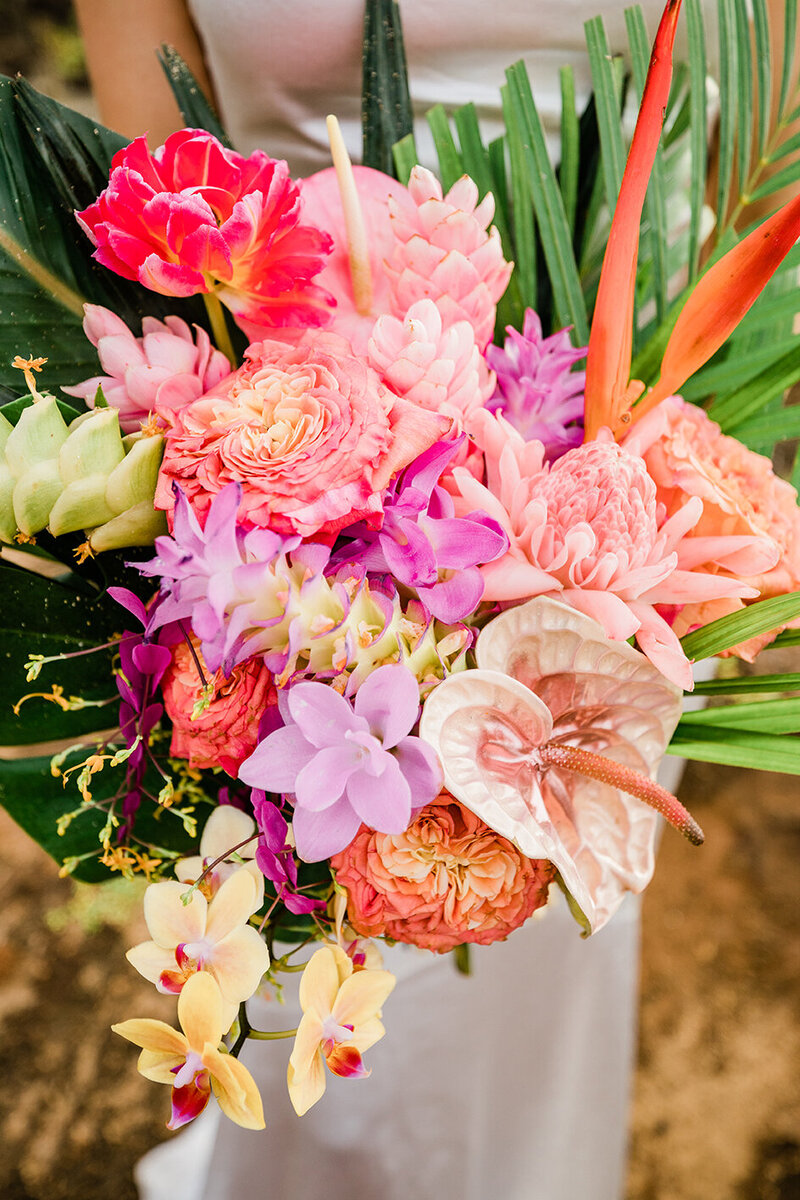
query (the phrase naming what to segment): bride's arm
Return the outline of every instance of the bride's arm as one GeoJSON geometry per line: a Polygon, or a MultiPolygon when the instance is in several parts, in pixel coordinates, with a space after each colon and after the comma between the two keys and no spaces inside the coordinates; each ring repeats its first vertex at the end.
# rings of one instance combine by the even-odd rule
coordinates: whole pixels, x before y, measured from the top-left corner
{"type": "Polygon", "coordinates": [[[183,0],[75,0],[75,8],[83,36],[89,73],[101,120],[109,126],[130,137],[147,132],[151,147],[156,146],[183,124],[155,52],[162,42],[174,46],[187,62],[208,96],[212,94],[200,44],[183,0]]]}

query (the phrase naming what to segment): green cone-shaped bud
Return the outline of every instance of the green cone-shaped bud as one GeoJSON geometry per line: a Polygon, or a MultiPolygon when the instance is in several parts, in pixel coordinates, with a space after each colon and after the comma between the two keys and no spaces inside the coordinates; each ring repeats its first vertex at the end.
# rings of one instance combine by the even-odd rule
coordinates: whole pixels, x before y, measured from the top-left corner
{"type": "Polygon", "coordinates": [[[92,531],[91,546],[95,550],[150,544],[165,528],[164,514],[154,514],[153,499],[163,448],[163,437],[138,435],[122,438],[116,409],[102,408],[82,414],[67,426],[53,397],[42,397],[25,409],[14,427],[0,413],[0,540],[11,544],[20,533],[29,538],[47,527],[54,537],[82,530],[92,531]]]}

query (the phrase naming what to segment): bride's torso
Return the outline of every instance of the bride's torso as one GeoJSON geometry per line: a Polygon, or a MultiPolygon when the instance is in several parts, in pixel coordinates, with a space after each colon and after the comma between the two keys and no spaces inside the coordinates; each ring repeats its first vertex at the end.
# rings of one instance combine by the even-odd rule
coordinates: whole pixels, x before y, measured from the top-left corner
{"type": "MultiPolygon", "coordinates": [[[[360,154],[361,49],[364,0],[292,0],[189,0],[190,10],[200,33],[227,127],[237,148],[246,153],[258,145],[275,157],[287,158],[295,171],[304,174],[329,164],[324,116],[332,111],[340,118],[351,153],[360,154]]],[[[612,52],[626,52],[624,10],[632,0],[499,0],[493,5],[484,0],[402,0],[401,9],[414,108],[419,116],[439,101],[449,108],[474,101],[488,137],[494,136],[505,68],[521,57],[527,62],[541,114],[551,135],[557,133],[559,105],[559,67],[572,64],[580,101],[589,94],[590,80],[582,23],[602,11],[612,52]]],[[[643,9],[651,37],[663,7],[663,0],[644,0],[643,9]]],[[[419,149],[424,161],[432,158],[423,127],[419,149]]]]}

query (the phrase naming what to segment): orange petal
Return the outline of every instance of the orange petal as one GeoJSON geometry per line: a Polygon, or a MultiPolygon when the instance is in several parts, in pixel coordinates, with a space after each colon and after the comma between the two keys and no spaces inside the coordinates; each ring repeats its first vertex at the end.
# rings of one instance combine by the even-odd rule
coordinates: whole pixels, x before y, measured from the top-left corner
{"type": "Polygon", "coordinates": [[[585,407],[586,440],[593,440],[602,426],[613,424],[622,408],[630,374],[635,283],[641,218],[648,184],[659,142],[672,79],[672,54],[681,0],[668,0],[657,32],[636,126],[613,218],[602,269],[591,330],[586,370],[585,407]]]}
{"type": "Polygon", "coordinates": [[[767,283],[800,236],[800,196],[795,196],[710,268],[699,281],[681,311],[665,351],[660,379],[643,400],[632,409],[632,418],[637,420],[662,400],[671,395],[720,348],[756,300],[767,283]]]}

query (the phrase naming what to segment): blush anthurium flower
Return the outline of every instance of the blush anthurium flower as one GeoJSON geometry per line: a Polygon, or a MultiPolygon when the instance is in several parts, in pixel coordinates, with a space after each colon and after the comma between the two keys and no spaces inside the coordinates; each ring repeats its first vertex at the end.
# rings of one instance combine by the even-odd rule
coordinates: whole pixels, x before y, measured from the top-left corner
{"type": "Polygon", "coordinates": [[[94,257],[105,267],[164,295],[183,297],[212,291],[249,328],[317,326],[326,322],[332,298],[310,280],[320,271],[331,244],[327,232],[302,222],[300,194],[286,164],[257,149],[247,158],[223,146],[214,136],[202,130],[184,129],[173,134],[151,154],[144,137],[138,137],[114,155],[108,186],[94,203],[75,216],[95,247],[94,257]]]}
{"type": "Polygon", "coordinates": [[[142,1049],[138,1062],[138,1071],[147,1079],[172,1086],[172,1112],[168,1128],[177,1129],[194,1119],[205,1109],[212,1091],[225,1115],[245,1129],[261,1129],[265,1127],[262,1102],[256,1085],[247,1069],[235,1058],[219,1049],[224,1031],[224,1002],[217,983],[209,974],[201,973],[191,977],[178,998],[178,1016],[183,1032],[179,1032],[163,1022],[147,1018],[127,1020],[111,1027],[113,1031],[142,1049]]]}
{"type": "Polygon", "coordinates": [[[227,878],[210,902],[196,888],[188,904],[183,902],[187,887],[179,882],[165,881],[149,885],[144,896],[144,915],[152,940],[133,947],[127,954],[128,961],[162,993],[179,993],[196,972],[208,972],[216,979],[222,997],[225,1031],[233,1024],[239,1004],[253,996],[269,964],[269,953],[263,938],[247,922],[258,906],[259,890],[251,873],[242,867],[227,878]]]}
{"type": "Polygon", "coordinates": [[[476,647],[478,668],[449,677],[425,700],[420,735],[435,748],[444,766],[446,788],[491,828],[514,843],[527,857],[554,863],[588,933],[608,922],[628,891],[641,892],[652,876],[658,811],[698,844],[703,833],[679,802],[654,781],[655,772],[681,714],[682,694],[631,646],[610,640],[598,623],[554,600],[539,598],[500,614],[480,633],[476,647]]]}
{"type": "Polygon", "coordinates": [[[227,357],[212,346],[208,334],[196,325],[194,335],[189,326],[177,316],[169,316],[162,322],[153,317],[145,317],[142,322],[142,337],[137,338],[119,316],[99,305],[85,304],[83,326],[87,338],[97,349],[101,365],[106,374],[94,377],[74,386],[61,388],[68,395],[81,398],[92,408],[99,386],[108,405],[118,410],[121,427],[125,433],[135,432],[157,407],[163,411],[175,410],[192,401],[214,386],[231,372],[227,357]]]}
{"type": "Polygon", "coordinates": [[[347,1078],[362,1078],[369,1073],[363,1065],[362,1054],[384,1036],[385,1030],[380,1020],[382,1006],[394,987],[396,978],[388,971],[368,969],[354,971],[353,962],[339,946],[325,946],[314,953],[304,969],[299,988],[299,1000],[303,1012],[288,1067],[288,1088],[291,1101],[298,1115],[303,1115],[323,1096],[326,1086],[325,1065],[335,1074],[347,1078]]]}
{"type": "Polygon", "coordinates": [[[251,787],[294,795],[293,831],[298,857],[307,862],[320,861],[345,848],[363,823],[382,832],[399,833],[407,827],[413,810],[431,801],[441,789],[441,770],[434,751],[417,737],[409,735],[419,715],[419,687],[413,673],[401,664],[379,667],[361,685],[352,704],[330,687],[317,682],[298,683],[289,689],[286,704],[289,723],[269,734],[240,768],[239,777],[251,787]]]}
{"type": "Polygon", "coordinates": [[[509,546],[508,537],[498,523],[484,512],[478,510],[456,518],[452,496],[437,483],[465,441],[463,436],[452,442],[438,442],[422,455],[394,482],[383,500],[384,520],[380,530],[371,530],[363,524],[348,530],[357,540],[344,546],[339,553],[340,560],[360,562],[368,571],[391,573],[398,582],[414,588],[429,612],[443,622],[454,623],[465,619],[474,612],[483,595],[484,583],[477,565],[489,562],[505,554],[509,546]]]}
{"type": "Polygon", "coordinates": [[[509,326],[503,347],[491,345],[486,349],[486,360],[496,373],[496,390],[486,406],[491,411],[499,411],[527,442],[535,438],[544,444],[547,459],[552,459],[582,443],[585,372],[575,372],[571,368],[586,356],[586,348],[573,348],[567,328],[545,338],[539,315],[532,309],[526,309],[522,333],[509,326]]]}

